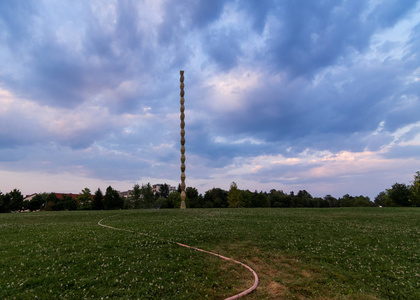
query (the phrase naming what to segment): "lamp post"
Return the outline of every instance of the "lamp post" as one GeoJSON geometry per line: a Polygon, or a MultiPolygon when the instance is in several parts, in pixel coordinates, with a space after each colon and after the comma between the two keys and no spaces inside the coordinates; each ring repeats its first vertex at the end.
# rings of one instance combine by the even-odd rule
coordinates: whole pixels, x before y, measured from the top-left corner
{"type": "Polygon", "coordinates": [[[181,95],[180,104],[181,104],[180,111],[181,112],[180,117],[181,121],[180,125],[181,129],[181,180],[181,204],[180,208],[184,209],[186,208],[185,199],[186,196],[185,191],[185,152],[185,120],[184,122],[185,116],[184,112],[185,108],[184,103],[185,102],[184,95],[184,71],[180,70],[180,97],[181,95]]]}

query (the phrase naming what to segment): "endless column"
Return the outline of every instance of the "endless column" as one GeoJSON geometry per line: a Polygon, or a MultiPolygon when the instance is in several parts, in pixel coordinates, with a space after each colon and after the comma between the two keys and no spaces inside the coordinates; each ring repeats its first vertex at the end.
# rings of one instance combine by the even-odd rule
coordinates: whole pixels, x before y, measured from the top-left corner
{"type": "Polygon", "coordinates": [[[181,88],[180,95],[181,97],[180,102],[181,106],[180,110],[181,114],[180,116],[181,122],[180,127],[181,125],[181,205],[180,209],[184,209],[186,208],[185,199],[186,196],[185,191],[185,153],[185,121],[184,122],[185,116],[184,112],[185,108],[184,103],[185,102],[184,95],[184,71],[180,71],[180,90],[181,88]]]}

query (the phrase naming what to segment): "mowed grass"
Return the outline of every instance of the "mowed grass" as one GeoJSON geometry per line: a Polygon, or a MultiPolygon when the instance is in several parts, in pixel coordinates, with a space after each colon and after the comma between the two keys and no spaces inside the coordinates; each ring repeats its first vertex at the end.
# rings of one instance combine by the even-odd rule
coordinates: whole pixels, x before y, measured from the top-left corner
{"type": "Polygon", "coordinates": [[[0,299],[49,299],[53,298],[70,299],[99,298],[137,299],[224,299],[252,286],[253,276],[247,269],[201,252],[181,247],[172,242],[178,242],[218,253],[241,261],[252,267],[260,276],[260,286],[246,299],[420,299],[420,208],[341,208],[337,209],[208,209],[52,212],[9,214],[0,214],[0,299]],[[97,222],[104,218],[103,224],[136,232],[117,231],[98,226],[97,222]]]}

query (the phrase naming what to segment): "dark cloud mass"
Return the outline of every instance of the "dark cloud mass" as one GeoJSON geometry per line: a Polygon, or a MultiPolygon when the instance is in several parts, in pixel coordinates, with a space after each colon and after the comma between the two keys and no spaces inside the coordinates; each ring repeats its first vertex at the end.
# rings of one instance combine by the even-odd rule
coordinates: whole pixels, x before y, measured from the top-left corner
{"type": "Polygon", "coordinates": [[[57,173],[61,170],[71,170],[83,177],[134,182],[146,178],[178,181],[179,70],[186,70],[186,109],[188,162],[197,187],[215,186],[219,180],[262,184],[249,189],[266,188],[271,183],[294,187],[329,182],[328,187],[345,185],[345,178],[364,180],[370,172],[378,175],[387,161],[391,170],[396,159],[418,159],[420,112],[420,61],[418,53],[420,46],[420,1],[271,1],[221,1],[74,1],[70,2],[40,1],[0,1],[0,150],[0,171],[33,171],[57,173]]]}

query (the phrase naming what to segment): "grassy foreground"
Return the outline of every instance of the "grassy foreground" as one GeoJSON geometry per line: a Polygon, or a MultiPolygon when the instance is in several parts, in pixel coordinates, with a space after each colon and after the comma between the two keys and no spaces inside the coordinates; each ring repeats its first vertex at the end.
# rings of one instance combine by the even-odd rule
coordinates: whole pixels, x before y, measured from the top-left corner
{"type": "Polygon", "coordinates": [[[260,276],[260,286],[246,299],[295,299],[310,298],[329,299],[420,299],[420,208],[341,208],[337,209],[217,209],[157,210],[52,212],[10,214],[0,214],[0,299],[58,299],[110,298],[127,299],[223,299],[252,286],[252,274],[244,268],[209,255],[180,247],[172,242],[179,242],[218,253],[248,263],[260,276]],[[103,224],[149,234],[154,237],[99,227],[96,222],[104,218],[103,224]]]}

